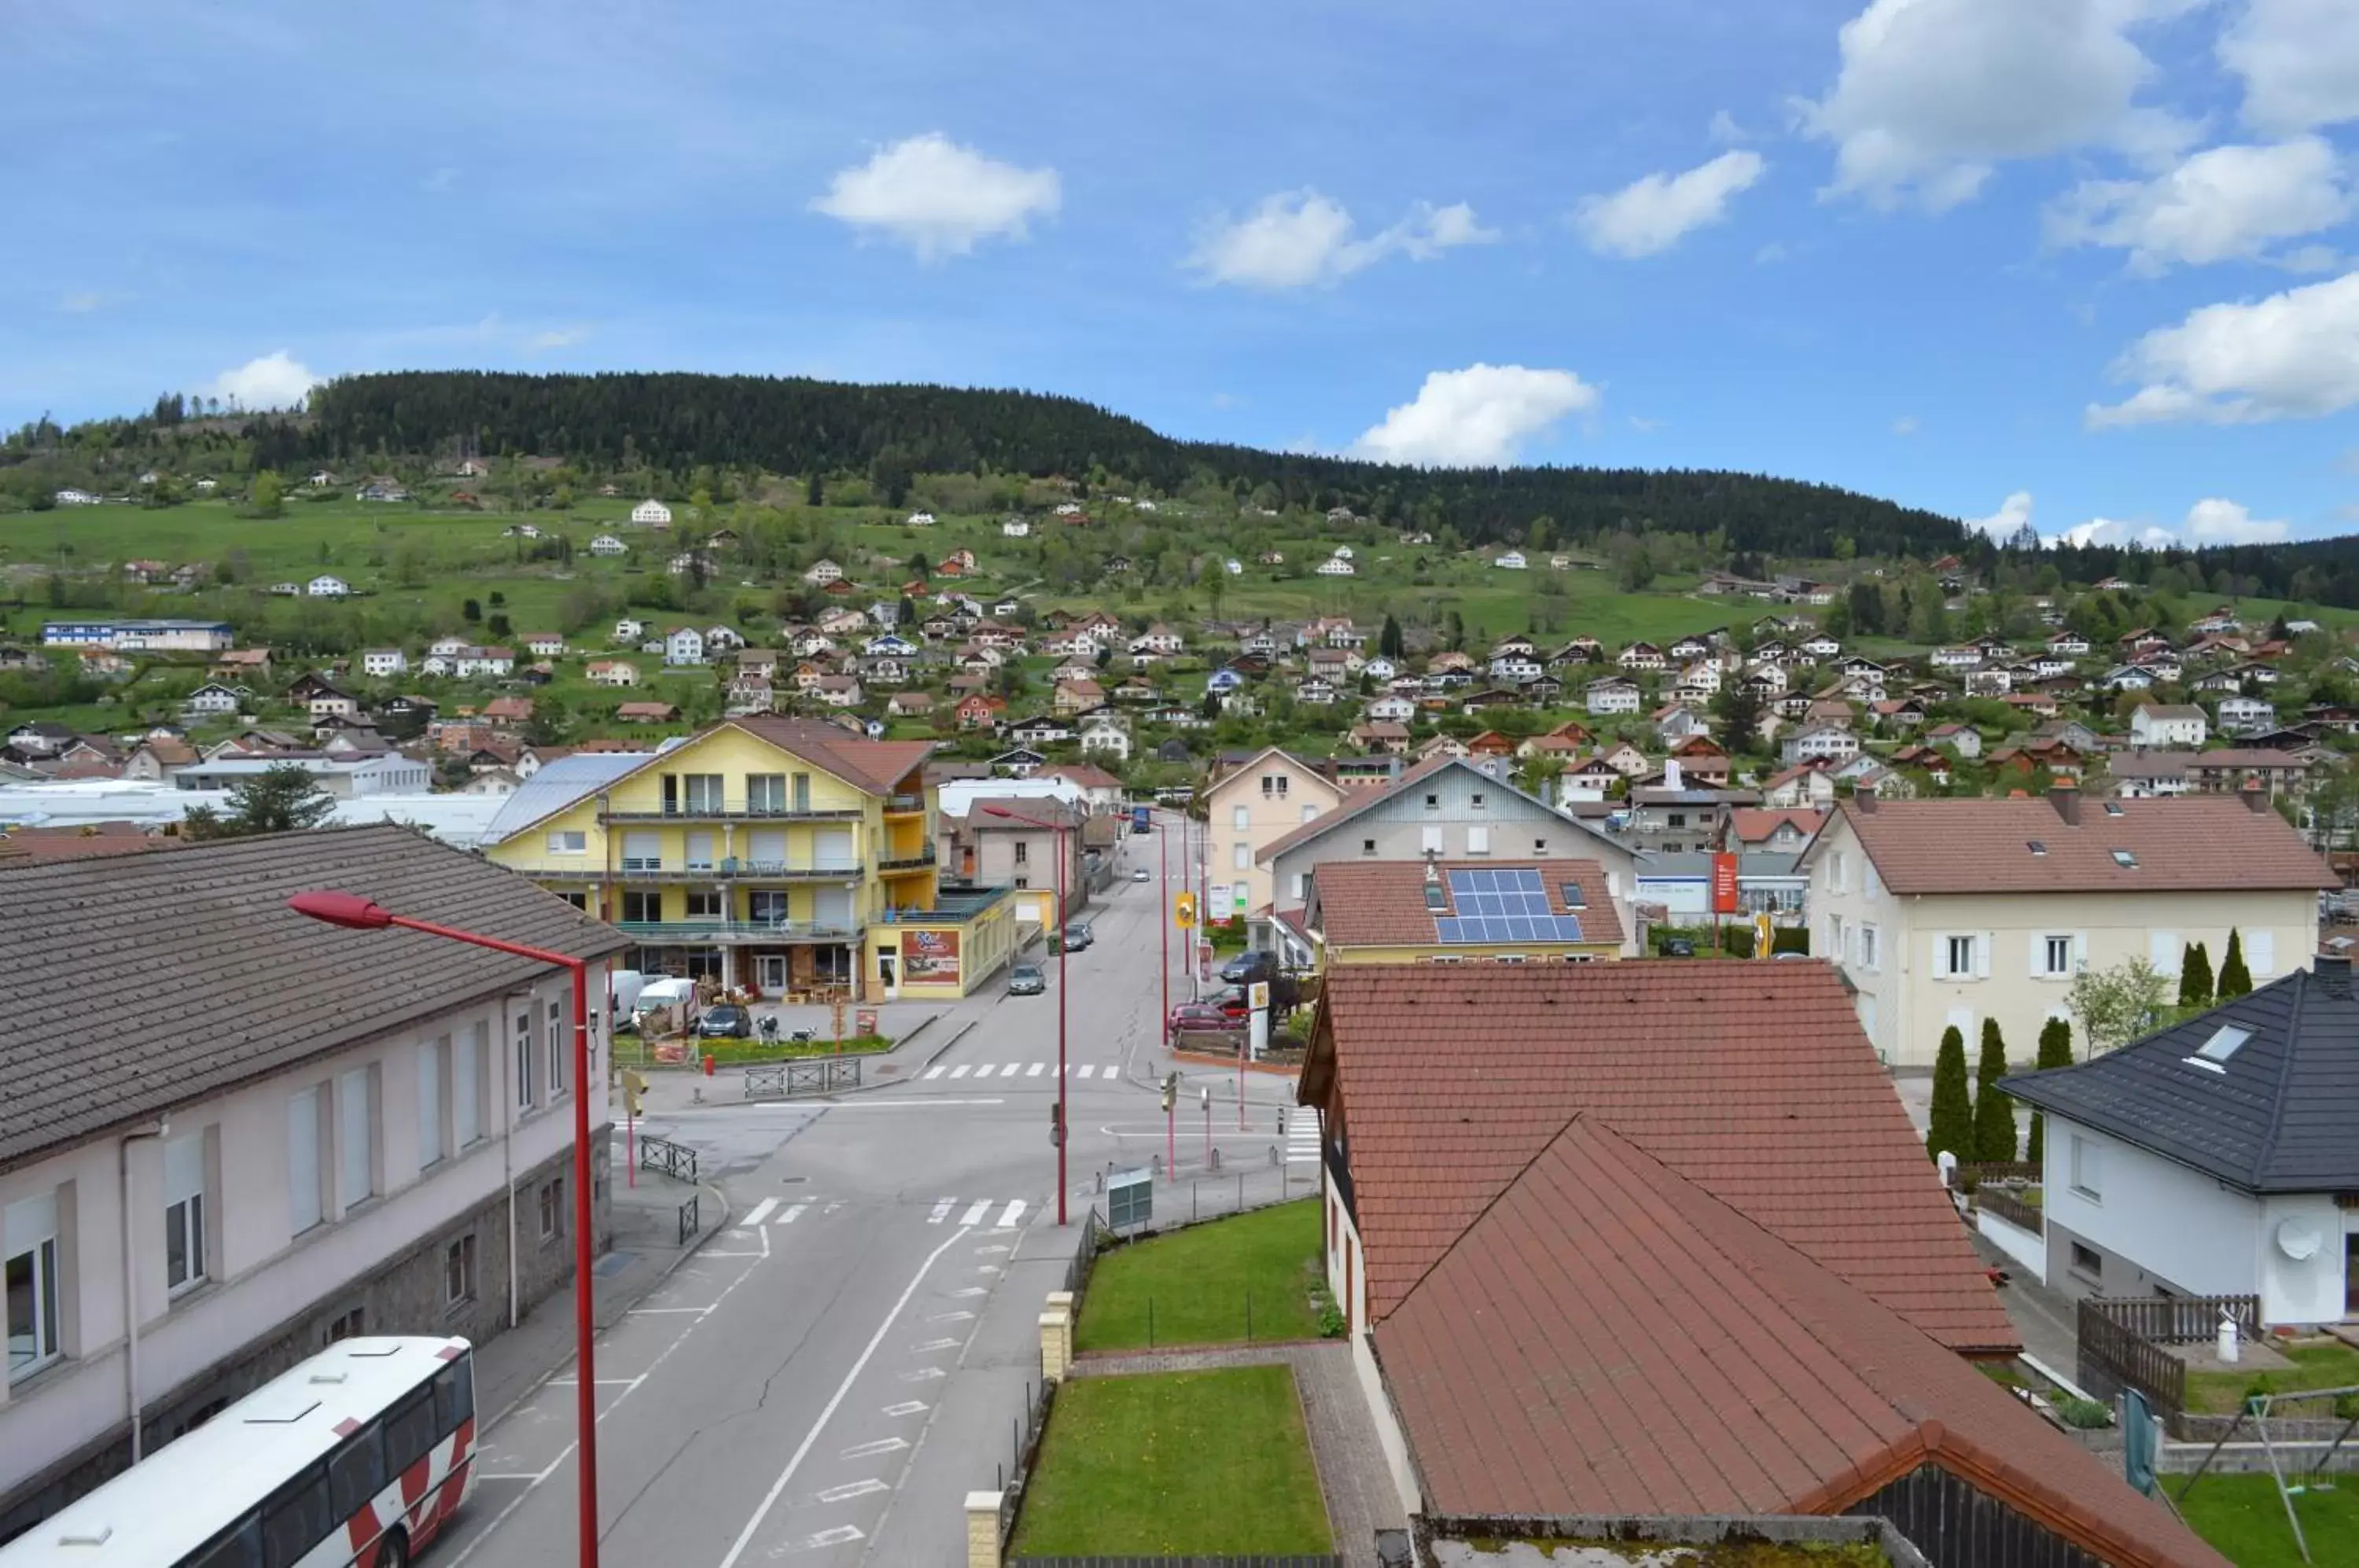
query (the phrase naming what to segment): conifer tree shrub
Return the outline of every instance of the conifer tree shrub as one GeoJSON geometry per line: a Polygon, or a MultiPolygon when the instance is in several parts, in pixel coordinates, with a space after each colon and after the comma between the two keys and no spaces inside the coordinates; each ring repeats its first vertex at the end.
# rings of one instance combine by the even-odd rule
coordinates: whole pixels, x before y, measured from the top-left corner
{"type": "Polygon", "coordinates": [[[2249,994],[2253,988],[2252,979],[2244,956],[2239,930],[2233,928],[2220,968],[2215,989],[2216,999],[2223,1002],[2249,994]]]}
{"type": "Polygon", "coordinates": [[[1945,1029],[1938,1051],[1933,1079],[1927,1142],[1928,1153],[1936,1158],[1946,1149],[1961,1161],[1972,1160],[1974,1150],[1973,1119],[1964,1042],[1962,1031],[1953,1025],[1945,1029]]]}
{"type": "Polygon", "coordinates": [[[2007,1070],[2004,1040],[1995,1018],[1985,1018],[1983,1023],[1973,1117],[1975,1159],[1987,1163],[2011,1163],[2017,1159],[2017,1135],[2012,1099],[1996,1086],[2007,1070]]]}
{"type": "Polygon", "coordinates": [[[2182,1008],[2209,1007],[2213,999],[2214,981],[2205,945],[2200,942],[2187,944],[2183,953],[2178,1004],[2182,1008]]]}
{"type": "MultiPolygon", "coordinates": [[[[2070,1023],[2063,1018],[2050,1018],[2043,1027],[2038,1040],[2036,1067],[2042,1071],[2072,1065],[2070,1023]]],[[[2031,1117],[2025,1160],[2038,1164],[2044,1160],[2044,1116],[2036,1109],[2031,1117]]]]}

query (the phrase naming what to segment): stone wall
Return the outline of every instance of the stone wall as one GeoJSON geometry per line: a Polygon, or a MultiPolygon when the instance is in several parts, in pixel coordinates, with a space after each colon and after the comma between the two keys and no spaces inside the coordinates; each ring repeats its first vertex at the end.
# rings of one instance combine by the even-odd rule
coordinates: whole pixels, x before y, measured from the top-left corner
{"type": "MultiPolygon", "coordinates": [[[[508,1203],[501,1194],[382,1264],[372,1275],[310,1304],[201,1377],[147,1401],[143,1442],[150,1454],[337,1339],[355,1335],[462,1335],[480,1347],[508,1326],[508,1203]],[[447,1287],[450,1247],[473,1236],[473,1289],[463,1300],[451,1301],[447,1287]]],[[[573,1265],[571,1148],[560,1155],[515,1175],[516,1291],[520,1319],[569,1281],[573,1265]],[[541,1193],[553,1182],[564,1182],[557,1234],[544,1238],[540,1228],[541,1193]]],[[[0,1543],[7,1541],[128,1467],[130,1450],[128,1421],[102,1441],[70,1455],[0,1502],[0,1543]]],[[[592,1132],[592,1211],[596,1250],[603,1254],[612,1243],[608,1125],[592,1132]]]]}

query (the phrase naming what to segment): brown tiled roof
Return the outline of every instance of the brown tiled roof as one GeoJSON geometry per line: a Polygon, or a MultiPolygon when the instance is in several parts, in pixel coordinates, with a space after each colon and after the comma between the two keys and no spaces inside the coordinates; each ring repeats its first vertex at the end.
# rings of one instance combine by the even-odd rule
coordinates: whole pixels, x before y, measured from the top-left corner
{"type": "Polygon", "coordinates": [[[1375,1346],[1432,1510],[1449,1516],[1692,1516],[1841,1513],[1922,1466],[1936,1466],[2115,1568],[2223,1568],[2224,1560],[2156,1502],[2136,1496],[2112,1469],[1892,1311],[1589,1115],[1565,1125],[1375,1331],[1375,1346]]]}
{"type": "Polygon", "coordinates": [[[623,950],[626,939],[522,877],[399,825],[380,824],[207,843],[168,853],[0,866],[0,947],[18,974],[43,977],[21,991],[0,1042],[0,1167],[125,1126],[548,973],[535,962],[406,931],[352,931],[309,920],[285,908],[288,896],[312,888],[355,892],[402,914],[447,919],[506,939],[594,958],[623,950]],[[92,997],[113,998],[109,1027],[91,1028],[92,997]]]}
{"type": "Polygon", "coordinates": [[[1576,1112],[1586,1112],[1955,1349],[2010,1353],[2019,1343],[1833,971],[1823,963],[1694,962],[1518,966],[1346,965],[1331,968],[1301,1094],[1305,1103],[1342,1104],[1373,1318],[1380,1320],[1576,1112]]]}
{"type": "MultiPolygon", "coordinates": [[[[1437,942],[1436,917],[1457,917],[1447,877],[1451,870],[1538,870],[1553,913],[1580,917],[1583,943],[1613,944],[1622,941],[1618,915],[1600,864],[1586,859],[1500,860],[1483,859],[1434,863],[1441,906],[1437,909],[1426,899],[1427,866],[1423,861],[1337,861],[1313,867],[1322,937],[1331,947],[1411,945],[1430,946],[1437,942]],[[1569,880],[1580,887],[1583,901],[1578,908],[1567,902],[1560,885],[1569,880]]],[[[1559,945],[1554,939],[1536,940],[1536,945],[1559,945]]]]}
{"type": "Polygon", "coordinates": [[[750,734],[799,755],[851,783],[878,794],[889,793],[907,775],[922,765],[934,747],[929,741],[870,741],[827,722],[780,716],[756,716],[731,721],[750,734]]]}
{"type": "Polygon", "coordinates": [[[1818,810],[1807,808],[1736,808],[1731,811],[1732,829],[1739,842],[1750,844],[1765,840],[1783,824],[1789,823],[1807,835],[1814,835],[1824,823],[1827,814],[1818,810]]]}
{"type": "Polygon", "coordinates": [[[127,821],[111,821],[71,827],[20,827],[0,831],[0,860],[62,860],[136,853],[179,846],[188,841],[156,833],[142,824],[127,821]]]}
{"type": "Polygon", "coordinates": [[[2125,892],[2327,888],[2340,885],[2322,860],[2272,811],[2255,811],[2240,800],[2226,796],[2107,801],[2081,798],[2074,826],[2048,798],[1878,801],[1864,811],[1856,800],[1839,805],[1886,886],[1896,894],[2092,891],[2125,892]],[[2117,863],[2116,849],[2135,856],[2135,867],[2117,863]]]}

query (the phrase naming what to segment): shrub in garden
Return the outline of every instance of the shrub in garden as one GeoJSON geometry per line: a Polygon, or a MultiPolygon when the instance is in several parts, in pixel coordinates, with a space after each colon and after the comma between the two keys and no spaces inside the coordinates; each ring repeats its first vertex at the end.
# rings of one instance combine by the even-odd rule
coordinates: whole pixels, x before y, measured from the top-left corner
{"type": "Polygon", "coordinates": [[[1951,1025],[1943,1033],[1937,1055],[1933,1079],[1927,1142],[1928,1153],[1935,1157],[1946,1150],[1963,1162],[1974,1159],[1974,1131],[1962,1032],[1951,1025]]]}

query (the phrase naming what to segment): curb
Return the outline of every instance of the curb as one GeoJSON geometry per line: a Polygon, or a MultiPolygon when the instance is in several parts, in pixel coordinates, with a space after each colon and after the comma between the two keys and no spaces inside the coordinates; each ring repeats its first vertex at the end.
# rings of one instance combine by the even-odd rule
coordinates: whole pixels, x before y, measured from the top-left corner
{"type": "MultiPolygon", "coordinates": [[[[712,1227],[691,1247],[679,1249],[656,1275],[621,1304],[616,1319],[601,1322],[597,1320],[593,1289],[593,1332],[603,1332],[668,1279],[688,1258],[694,1256],[713,1237],[728,1227],[732,1214],[724,1194],[712,1183],[699,1182],[699,1189],[712,1194],[720,1213],[712,1227]]],[[[479,1423],[479,1431],[486,1434],[498,1427],[514,1411],[541,1390],[552,1379],[575,1363],[575,1350],[569,1350],[560,1359],[535,1377],[512,1399],[487,1420],[479,1423]]]]}

